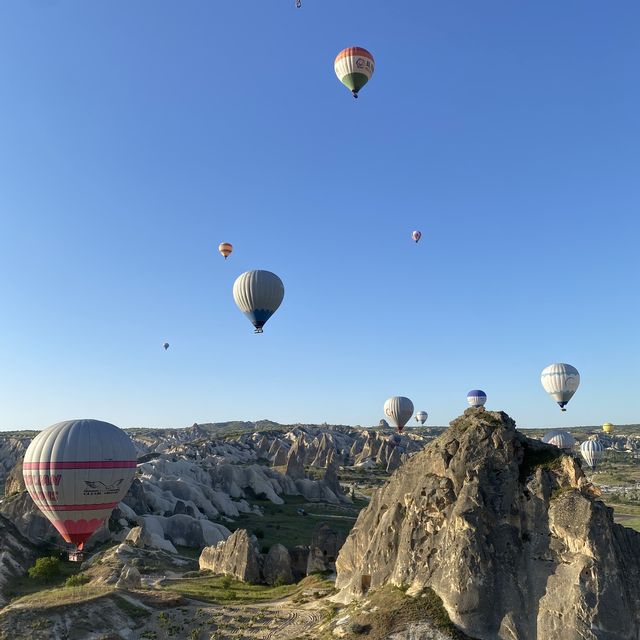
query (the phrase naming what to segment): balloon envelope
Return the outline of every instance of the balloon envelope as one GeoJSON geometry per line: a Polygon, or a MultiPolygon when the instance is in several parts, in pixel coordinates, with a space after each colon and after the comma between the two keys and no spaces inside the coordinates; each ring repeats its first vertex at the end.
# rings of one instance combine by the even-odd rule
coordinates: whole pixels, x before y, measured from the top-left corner
{"type": "Polygon", "coordinates": [[[396,426],[400,433],[413,414],[414,410],[414,406],[411,400],[405,397],[395,396],[389,398],[384,405],[384,414],[389,417],[396,426]]]}
{"type": "Polygon", "coordinates": [[[416,230],[412,232],[412,239],[417,243],[420,239],[422,234],[421,233],[421,232],[416,230]]]}
{"type": "Polygon", "coordinates": [[[280,278],[272,272],[261,270],[253,270],[241,274],[236,280],[233,286],[233,297],[238,308],[244,313],[254,326],[257,333],[261,333],[264,325],[280,306],[284,296],[284,286],[280,278]]]}
{"type": "Polygon", "coordinates": [[[106,520],[115,506],[123,499],[131,484],[136,470],[136,453],[134,445],[127,434],[112,424],[96,420],[72,420],[54,425],[38,434],[33,440],[26,451],[23,466],[23,475],[26,487],[35,504],[56,528],[67,542],[76,544],[80,550],[86,541],[106,520]]]}
{"type": "Polygon", "coordinates": [[[218,248],[219,252],[223,255],[225,259],[231,254],[233,250],[233,246],[229,243],[224,242],[220,244],[218,248]]]}
{"type": "Polygon", "coordinates": [[[164,344],[163,342],[163,348],[166,350],[170,347],[169,343],[165,342],[164,344]]]}
{"type": "Polygon", "coordinates": [[[360,47],[348,47],[341,51],[337,56],[334,62],[334,69],[338,78],[346,87],[350,89],[354,97],[358,97],[358,93],[370,79],[373,75],[375,64],[372,54],[365,49],[360,47]]]}
{"type": "Polygon", "coordinates": [[[611,423],[606,422],[608,423],[604,423],[602,427],[603,431],[608,434],[614,431],[614,425],[611,423]]]}
{"type": "Polygon", "coordinates": [[[588,466],[594,470],[599,460],[604,456],[604,446],[596,439],[589,439],[581,444],[580,447],[581,454],[588,466]]]}
{"type": "Polygon", "coordinates": [[[542,438],[542,442],[556,446],[561,449],[570,448],[574,446],[576,442],[574,437],[566,431],[555,430],[548,433],[542,438]]]}
{"type": "Polygon", "coordinates": [[[580,383],[580,375],[576,368],[571,365],[564,363],[558,363],[547,366],[541,373],[541,382],[544,389],[560,406],[562,411],[566,411],[565,406],[575,393],[580,383]]]}
{"type": "Polygon", "coordinates": [[[419,411],[416,415],[416,421],[423,425],[426,421],[428,417],[428,416],[427,412],[423,411],[419,411]]]}
{"type": "Polygon", "coordinates": [[[487,397],[486,393],[481,390],[470,390],[467,395],[467,400],[468,404],[472,407],[477,407],[482,406],[486,403],[487,397]]]}

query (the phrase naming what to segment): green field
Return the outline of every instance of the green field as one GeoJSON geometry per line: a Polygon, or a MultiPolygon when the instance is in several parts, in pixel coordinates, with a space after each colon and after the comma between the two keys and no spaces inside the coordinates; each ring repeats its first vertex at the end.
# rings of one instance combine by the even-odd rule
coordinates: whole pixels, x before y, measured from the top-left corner
{"type": "Polygon", "coordinates": [[[310,545],[312,533],[318,524],[325,522],[346,536],[353,526],[360,510],[367,503],[357,499],[354,504],[345,506],[322,503],[312,503],[299,496],[288,496],[283,505],[277,505],[267,500],[252,499],[250,503],[259,505],[264,515],[252,514],[241,514],[233,522],[221,521],[220,523],[233,531],[242,528],[257,536],[260,548],[267,549],[278,542],[289,548],[299,545],[310,545]],[[297,513],[297,509],[303,509],[310,515],[302,516],[297,513]]]}

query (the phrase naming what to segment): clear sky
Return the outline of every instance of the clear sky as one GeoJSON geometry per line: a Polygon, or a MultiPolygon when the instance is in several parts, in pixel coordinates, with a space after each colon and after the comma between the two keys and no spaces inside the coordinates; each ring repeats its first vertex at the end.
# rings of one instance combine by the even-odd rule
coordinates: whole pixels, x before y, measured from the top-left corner
{"type": "Polygon", "coordinates": [[[448,1],[306,0],[298,11],[293,0],[108,0],[4,0],[0,5],[0,428],[43,427],[66,418],[95,417],[123,426],[178,426],[233,419],[375,424],[389,395],[407,395],[440,426],[462,413],[469,388],[485,389],[489,408],[507,410],[521,427],[640,422],[638,395],[640,356],[638,269],[640,190],[640,4],[635,0],[448,1]],[[282,306],[259,336],[235,306],[230,292],[235,277],[253,267],[275,271],[287,289],[282,306]],[[368,48],[376,59],[375,75],[356,102],[335,77],[332,60],[342,48],[355,44],[368,48]],[[582,385],[564,415],[540,387],[539,372],[551,362],[569,362],[581,371],[582,385]],[[233,242],[235,251],[226,263],[216,251],[219,241],[233,242]],[[413,228],[424,234],[417,246],[410,239],[413,228]]]}

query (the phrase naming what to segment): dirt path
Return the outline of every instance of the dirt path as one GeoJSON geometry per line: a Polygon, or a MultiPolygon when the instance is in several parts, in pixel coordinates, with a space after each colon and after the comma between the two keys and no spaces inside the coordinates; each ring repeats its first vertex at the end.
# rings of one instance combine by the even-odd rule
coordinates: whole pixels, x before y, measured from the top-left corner
{"type": "Polygon", "coordinates": [[[141,640],[167,638],[197,640],[299,640],[323,619],[323,603],[313,602],[301,605],[286,600],[259,604],[233,605],[215,605],[187,599],[184,606],[153,613],[136,632],[134,637],[141,640]]]}

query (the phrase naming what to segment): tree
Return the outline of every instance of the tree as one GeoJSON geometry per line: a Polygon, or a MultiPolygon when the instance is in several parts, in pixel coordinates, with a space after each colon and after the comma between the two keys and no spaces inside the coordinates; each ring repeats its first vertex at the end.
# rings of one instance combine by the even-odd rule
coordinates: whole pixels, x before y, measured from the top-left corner
{"type": "Polygon", "coordinates": [[[47,582],[60,575],[61,571],[61,563],[58,558],[51,556],[49,557],[37,558],[35,565],[28,570],[29,577],[47,582]]]}

